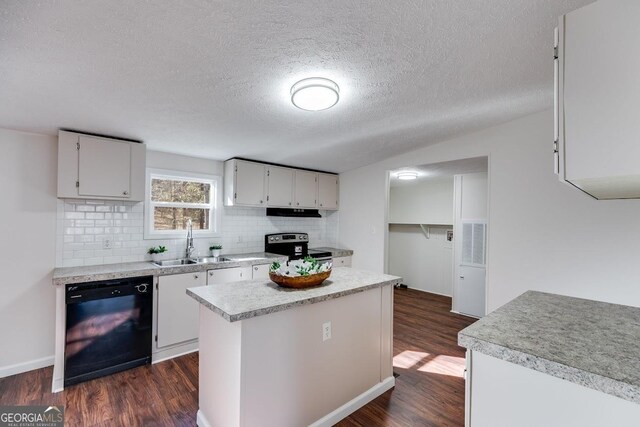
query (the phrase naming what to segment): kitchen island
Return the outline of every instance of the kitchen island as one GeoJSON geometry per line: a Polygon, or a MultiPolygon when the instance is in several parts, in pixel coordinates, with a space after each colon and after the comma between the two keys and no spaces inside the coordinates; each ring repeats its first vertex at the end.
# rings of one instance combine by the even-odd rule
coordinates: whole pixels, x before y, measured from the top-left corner
{"type": "Polygon", "coordinates": [[[458,338],[459,345],[467,348],[467,368],[466,425],[475,427],[528,426],[594,426],[638,426],[640,418],[640,308],[538,292],[528,291],[460,332],[458,338]]]}
{"type": "Polygon", "coordinates": [[[318,287],[301,290],[282,288],[270,281],[260,280],[187,289],[187,293],[200,302],[199,409],[197,419],[199,426],[273,426],[332,425],[395,385],[392,368],[392,350],[393,286],[402,282],[399,277],[346,268],[335,268],[330,278],[318,287]]]}

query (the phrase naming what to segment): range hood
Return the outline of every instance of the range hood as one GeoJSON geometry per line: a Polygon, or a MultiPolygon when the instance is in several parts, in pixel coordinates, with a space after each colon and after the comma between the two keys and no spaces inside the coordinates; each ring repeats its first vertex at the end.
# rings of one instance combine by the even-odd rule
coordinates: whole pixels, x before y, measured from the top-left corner
{"type": "Polygon", "coordinates": [[[299,217],[318,218],[322,218],[317,209],[299,209],[277,208],[266,208],[266,216],[289,217],[299,217]]]}

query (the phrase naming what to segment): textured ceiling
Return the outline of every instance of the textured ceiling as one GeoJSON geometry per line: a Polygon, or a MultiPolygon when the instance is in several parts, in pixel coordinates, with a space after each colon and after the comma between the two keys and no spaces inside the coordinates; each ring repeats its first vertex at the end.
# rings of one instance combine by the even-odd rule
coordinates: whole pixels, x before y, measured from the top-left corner
{"type": "Polygon", "coordinates": [[[391,1],[237,1],[42,1],[0,0],[0,127],[54,134],[60,127],[143,140],[150,149],[218,159],[237,156],[339,172],[361,166],[462,133],[500,123],[552,106],[552,32],[558,16],[592,1],[579,0],[391,1]],[[335,80],[341,88],[341,100],[334,108],[320,112],[299,111],[289,101],[289,89],[298,79],[319,75],[335,80]]]}
{"type": "Polygon", "coordinates": [[[470,158],[424,165],[405,167],[394,170],[390,172],[390,185],[393,187],[406,186],[410,186],[422,181],[448,177],[458,174],[484,172],[488,171],[488,157],[478,157],[476,158],[470,158]],[[418,173],[417,179],[413,180],[401,180],[397,178],[397,173],[402,171],[413,171],[418,173]]]}

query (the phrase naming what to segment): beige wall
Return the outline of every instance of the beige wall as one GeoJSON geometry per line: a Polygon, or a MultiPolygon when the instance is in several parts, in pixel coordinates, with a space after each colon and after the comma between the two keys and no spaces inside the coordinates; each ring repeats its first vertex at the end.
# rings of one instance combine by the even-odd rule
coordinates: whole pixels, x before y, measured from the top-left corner
{"type": "Polygon", "coordinates": [[[383,272],[385,259],[385,216],[387,171],[395,168],[489,155],[489,225],[487,283],[487,307],[490,312],[527,290],[532,289],[629,305],[640,306],[637,263],[640,258],[640,200],[597,201],[560,182],[553,173],[552,152],[553,118],[551,109],[498,126],[456,138],[342,174],[341,179],[339,244],[354,250],[353,267],[383,272]]]}
{"type": "Polygon", "coordinates": [[[2,152],[0,159],[0,192],[2,199],[2,211],[0,225],[2,240],[0,247],[0,269],[2,276],[0,283],[0,341],[2,349],[0,353],[0,377],[17,372],[53,364],[55,304],[55,290],[51,283],[51,274],[55,264],[56,212],[57,138],[0,129],[0,145],[2,152]]]}

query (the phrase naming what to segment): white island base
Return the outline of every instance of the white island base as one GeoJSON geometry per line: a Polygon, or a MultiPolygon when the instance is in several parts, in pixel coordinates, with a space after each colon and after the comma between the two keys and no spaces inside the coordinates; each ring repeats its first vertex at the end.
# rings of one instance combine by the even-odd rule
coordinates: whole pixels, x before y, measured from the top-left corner
{"type": "Polygon", "coordinates": [[[199,408],[196,421],[200,427],[217,426],[330,426],[394,386],[392,366],[392,332],[393,286],[390,284],[352,294],[233,322],[228,321],[204,305],[200,305],[199,408]],[[323,341],[323,324],[331,321],[331,338],[323,341]]]}

